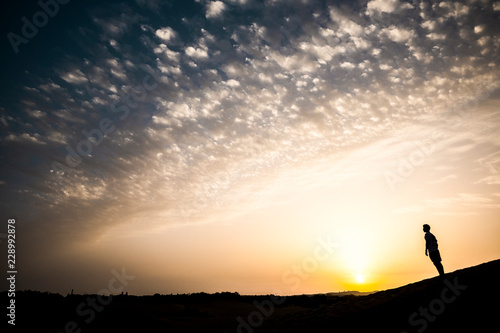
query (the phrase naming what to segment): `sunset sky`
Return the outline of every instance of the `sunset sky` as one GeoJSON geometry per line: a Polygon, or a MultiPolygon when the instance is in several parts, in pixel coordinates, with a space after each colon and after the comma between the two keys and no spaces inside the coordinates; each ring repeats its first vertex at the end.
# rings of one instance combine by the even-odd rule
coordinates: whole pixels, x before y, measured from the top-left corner
{"type": "Polygon", "coordinates": [[[95,293],[107,287],[114,269],[135,276],[124,290],[136,294],[236,291],[242,294],[296,294],[354,290],[365,291],[392,288],[438,275],[425,252],[422,224],[429,223],[438,241],[446,272],[500,258],[500,1],[441,1],[366,0],[350,1],[284,0],[74,1],[59,6],[35,35],[16,45],[7,37],[10,32],[23,37],[23,16],[30,22],[42,8],[34,0],[28,4],[17,3],[2,13],[2,46],[0,110],[0,200],[2,253],[6,254],[6,219],[16,218],[18,288],[65,293],[95,293]]]}

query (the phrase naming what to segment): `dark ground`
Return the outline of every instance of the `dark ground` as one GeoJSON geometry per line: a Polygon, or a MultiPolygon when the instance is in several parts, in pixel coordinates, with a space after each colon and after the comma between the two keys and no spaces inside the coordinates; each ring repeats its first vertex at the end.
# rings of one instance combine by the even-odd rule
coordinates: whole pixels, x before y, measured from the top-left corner
{"type": "MultiPolygon", "coordinates": [[[[394,289],[378,292],[367,296],[305,295],[282,298],[271,296],[242,296],[236,293],[138,296],[119,295],[100,299],[95,295],[62,295],[29,291],[16,292],[16,332],[69,332],[74,333],[97,332],[226,332],[255,333],[264,332],[383,332],[492,332],[498,330],[498,321],[500,292],[497,284],[500,280],[500,259],[491,262],[449,273],[443,279],[436,277],[394,289]],[[101,307],[101,301],[110,303],[101,307]]],[[[6,292],[1,292],[4,303],[8,300],[6,292]]],[[[8,319],[4,314],[4,323],[8,319]]]]}

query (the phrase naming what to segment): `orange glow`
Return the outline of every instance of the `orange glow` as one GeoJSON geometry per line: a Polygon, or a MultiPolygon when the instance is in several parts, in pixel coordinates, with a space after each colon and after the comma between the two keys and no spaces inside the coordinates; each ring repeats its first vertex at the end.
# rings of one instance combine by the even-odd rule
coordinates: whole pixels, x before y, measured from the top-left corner
{"type": "MultiPolygon", "coordinates": [[[[124,265],[142,274],[155,283],[138,287],[136,293],[168,292],[175,289],[181,292],[234,290],[244,294],[259,294],[274,293],[287,294],[316,293],[348,290],[369,291],[392,288],[437,275],[435,269],[424,253],[424,235],[421,229],[422,223],[429,223],[439,242],[445,271],[450,271],[498,258],[500,250],[496,235],[500,234],[500,229],[493,212],[481,211],[475,216],[461,216],[461,207],[448,207],[452,213],[445,216],[431,206],[416,207],[414,203],[429,200],[430,194],[423,188],[420,192],[403,190],[395,196],[380,177],[359,177],[375,169],[377,165],[364,163],[353,166],[361,169],[356,179],[346,179],[339,185],[338,176],[334,175],[329,178],[317,168],[307,181],[317,185],[302,189],[294,171],[277,180],[279,190],[270,192],[265,199],[270,203],[251,210],[242,205],[235,213],[218,215],[212,222],[166,228],[159,226],[141,234],[124,228],[112,230],[93,246],[96,257],[107,252],[110,261],[121,258],[124,265]],[[482,224],[476,224],[479,215],[482,224]],[[466,244],[481,244],[472,247],[466,244]]],[[[416,187],[421,177],[406,180],[409,184],[416,187]]],[[[351,156],[353,163],[365,156],[359,151],[357,156],[351,156]]]]}

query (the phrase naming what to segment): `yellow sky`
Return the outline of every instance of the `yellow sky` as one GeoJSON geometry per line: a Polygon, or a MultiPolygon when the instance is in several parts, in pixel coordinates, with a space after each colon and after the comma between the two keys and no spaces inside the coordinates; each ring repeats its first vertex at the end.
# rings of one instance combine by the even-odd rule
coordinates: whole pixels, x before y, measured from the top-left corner
{"type": "MultiPolygon", "coordinates": [[[[353,150],[341,156],[334,156],[283,171],[274,177],[264,177],[261,184],[243,183],[239,189],[240,197],[228,197],[215,208],[203,210],[192,216],[163,216],[159,214],[157,219],[134,217],[130,222],[111,229],[97,241],[75,245],[74,253],[102,260],[104,268],[118,263],[138,278],[130,287],[131,292],[145,293],[238,291],[243,294],[265,294],[269,293],[292,294],[355,290],[363,291],[387,289],[434,276],[437,272],[428,257],[424,255],[423,223],[429,223],[438,240],[446,272],[500,258],[499,226],[500,193],[495,191],[496,185],[482,184],[481,180],[496,176],[496,151],[483,148],[480,159],[474,157],[477,151],[471,148],[493,138],[485,127],[475,131],[441,135],[429,146],[428,138],[450,124],[444,124],[433,128],[417,126],[353,150]],[[414,170],[393,188],[385,173],[392,170],[396,173],[400,163],[414,152],[427,150],[422,162],[413,157],[414,170]],[[462,150],[461,164],[449,159],[449,154],[462,150]],[[179,220],[177,225],[165,227],[160,222],[167,218],[179,220]],[[484,156],[491,157],[491,163],[485,162],[484,156]],[[402,135],[408,139],[399,143],[402,135]],[[254,200],[240,201],[244,197],[254,200]]],[[[489,118],[477,118],[486,126],[489,118]]]]}
{"type": "Polygon", "coordinates": [[[446,272],[500,258],[500,107],[500,38],[498,32],[499,2],[358,1],[273,1],[231,1],[127,1],[120,4],[121,11],[104,2],[92,4],[73,28],[62,27],[57,31],[69,31],[70,40],[58,40],[57,52],[49,48],[38,49],[45,37],[22,47],[23,55],[5,62],[5,98],[0,107],[0,145],[5,161],[0,166],[0,193],[3,221],[15,217],[19,222],[20,289],[85,293],[101,291],[108,283],[112,269],[124,269],[136,278],[126,286],[129,294],[235,291],[245,294],[292,294],[391,288],[434,276],[438,273],[424,253],[423,223],[430,224],[439,244],[446,272]]]}

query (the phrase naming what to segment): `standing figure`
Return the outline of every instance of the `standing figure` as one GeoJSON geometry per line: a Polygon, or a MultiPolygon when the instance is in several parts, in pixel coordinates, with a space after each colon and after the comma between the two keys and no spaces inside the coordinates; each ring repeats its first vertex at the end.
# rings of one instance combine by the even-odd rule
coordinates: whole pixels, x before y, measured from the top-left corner
{"type": "Polygon", "coordinates": [[[440,276],[444,276],[444,270],[443,266],[441,262],[442,260],[438,249],[438,245],[436,237],[430,232],[430,227],[427,223],[423,225],[423,230],[425,233],[426,248],[425,249],[425,255],[430,257],[431,260],[437,269],[440,276]]]}

